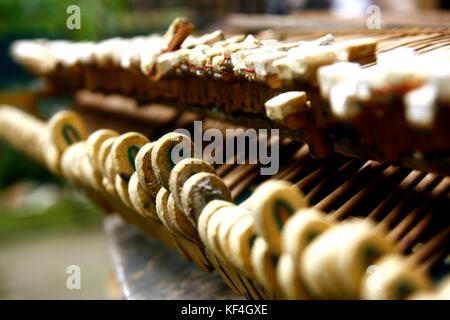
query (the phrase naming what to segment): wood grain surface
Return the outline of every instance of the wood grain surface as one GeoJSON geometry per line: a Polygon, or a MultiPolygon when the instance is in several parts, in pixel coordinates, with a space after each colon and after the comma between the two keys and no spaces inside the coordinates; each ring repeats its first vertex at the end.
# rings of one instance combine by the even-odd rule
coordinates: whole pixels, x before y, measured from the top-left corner
{"type": "Polygon", "coordinates": [[[158,241],[149,237],[134,227],[126,223],[116,215],[105,218],[105,229],[109,239],[111,253],[119,283],[122,290],[123,298],[131,300],[150,300],[159,299],[168,300],[201,299],[211,300],[220,299],[243,299],[234,295],[217,273],[207,273],[200,270],[192,263],[183,259],[177,252],[165,247],[158,241]]]}

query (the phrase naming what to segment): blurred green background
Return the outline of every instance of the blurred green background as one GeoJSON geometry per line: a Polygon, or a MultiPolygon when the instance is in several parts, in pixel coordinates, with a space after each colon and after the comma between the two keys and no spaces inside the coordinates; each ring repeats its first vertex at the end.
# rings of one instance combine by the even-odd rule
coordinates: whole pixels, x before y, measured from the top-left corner
{"type": "MultiPolygon", "coordinates": [[[[85,197],[59,181],[45,170],[0,141],[0,298],[14,299],[59,298],[108,298],[107,280],[112,269],[109,259],[106,240],[102,230],[102,213],[85,197]],[[79,265],[82,269],[82,290],[72,291],[66,289],[66,267],[72,264],[79,265]]],[[[96,40],[120,33],[128,33],[125,23],[120,19],[132,11],[128,1],[96,1],[84,0],[80,1],[50,0],[1,0],[0,8],[0,103],[3,95],[29,90],[34,90],[40,85],[38,80],[33,79],[11,60],[8,52],[10,43],[16,39],[33,38],[64,38],[74,40],[96,40]],[[80,5],[81,12],[81,30],[70,30],[66,28],[67,7],[72,4],[80,5]]],[[[65,101],[49,99],[38,104],[39,109],[43,115],[49,116],[58,109],[65,107],[65,101]]]]}
{"type": "MultiPolygon", "coordinates": [[[[71,298],[107,298],[112,296],[107,290],[112,267],[109,259],[107,244],[102,228],[102,216],[100,211],[86,198],[4,143],[0,141],[0,299],[71,298]],[[69,264],[79,264],[82,271],[82,290],[70,291],[65,288],[66,269],[69,264]]],[[[40,83],[27,74],[11,60],[8,50],[11,42],[17,39],[42,38],[80,40],[97,40],[114,36],[126,36],[162,31],[173,18],[181,13],[176,1],[170,6],[158,11],[149,9],[154,3],[119,0],[114,1],[72,0],[1,0],[0,8],[0,103],[4,95],[38,88],[40,83]],[[67,6],[77,4],[81,10],[81,30],[66,29],[67,6]]],[[[38,103],[39,110],[43,116],[49,116],[70,101],[47,99],[38,103]]]]}
{"type": "MultiPolygon", "coordinates": [[[[0,299],[95,298],[118,298],[111,276],[112,267],[108,252],[107,240],[102,229],[102,213],[86,198],[4,143],[0,141],[0,299]],[[72,264],[79,264],[83,272],[83,290],[70,291],[66,289],[66,267],[72,264]]],[[[19,39],[41,38],[79,40],[98,40],[111,37],[164,32],[172,20],[178,16],[185,16],[195,23],[198,30],[217,27],[228,12],[263,12],[265,0],[220,0],[216,1],[202,0],[183,1],[179,0],[0,0],[0,104],[11,101],[10,97],[39,89],[41,85],[38,79],[33,78],[12,61],[9,55],[9,47],[12,41],[19,39]],[[79,5],[81,15],[81,30],[69,30],[66,26],[68,5],[79,5]]],[[[70,105],[70,97],[37,101],[37,109],[43,117],[48,117],[58,110],[70,105]]]]}

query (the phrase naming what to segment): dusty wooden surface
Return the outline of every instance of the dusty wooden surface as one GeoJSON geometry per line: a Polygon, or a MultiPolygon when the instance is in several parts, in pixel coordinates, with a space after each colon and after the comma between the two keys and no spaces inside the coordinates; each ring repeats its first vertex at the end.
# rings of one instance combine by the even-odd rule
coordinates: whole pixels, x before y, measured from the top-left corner
{"type": "MultiPolygon", "coordinates": [[[[263,30],[288,31],[290,30],[297,34],[307,33],[312,31],[327,30],[333,33],[345,30],[368,30],[367,25],[368,17],[375,12],[369,9],[368,14],[359,16],[348,16],[326,11],[320,11],[308,10],[295,12],[287,15],[249,14],[236,13],[230,14],[224,19],[223,28],[228,31],[237,33],[242,32],[258,32],[263,30]]],[[[450,13],[445,11],[431,10],[419,10],[412,12],[406,14],[402,12],[398,13],[381,10],[380,15],[381,29],[391,28],[414,27],[450,27],[450,13]]]]}
{"type": "Polygon", "coordinates": [[[110,249],[118,279],[124,299],[166,299],[170,300],[185,299],[238,299],[225,284],[217,273],[207,273],[200,270],[192,263],[185,260],[174,251],[165,247],[156,240],[150,238],[134,227],[123,222],[119,217],[113,215],[105,219],[105,229],[109,239],[110,249]]]}

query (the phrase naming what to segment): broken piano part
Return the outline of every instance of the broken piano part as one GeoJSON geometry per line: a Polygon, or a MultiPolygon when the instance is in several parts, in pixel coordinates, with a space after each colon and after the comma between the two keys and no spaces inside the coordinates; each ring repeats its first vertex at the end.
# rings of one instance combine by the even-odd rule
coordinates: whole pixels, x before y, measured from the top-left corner
{"type": "Polygon", "coordinates": [[[225,35],[221,30],[199,36],[192,35],[193,27],[186,19],[177,19],[165,35],[109,39],[98,43],[37,40],[16,42],[11,49],[14,58],[31,72],[47,81],[47,94],[74,93],[76,111],[61,111],[46,122],[10,106],[0,106],[0,137],[85,193],[107,212],[117,213],[126,221],[135,225],[206,272],[217,272],[236,295],[254,299],[449,299],[449,277],[436,280],[436,269],[445,264],[450,240],[449,208],[450,173],[449,158],[450,50],[439,41],[449,35],[447,30],[433,32],[434,46],[410,41],[409,46],[396,45],[395,38],[415,36],[418,31],[394,30],[365,37],[324,34],[303,39],[266,40],[250,35],[225,35]],[[192,134],[194,120],[203,119],[204,129],[251,128],[279,129],[280,169],[272,176],[259,175],[260,164],[212,163],[193,153],[173,163],[170,152],[179,144],[194,145],[190,137],[176,130],[181,128],[192,134]],[[98,119],[111,119],[120,122],[139,123],[139,129],[120,130],[104,126],[98,119]],[[133,107],[121,110],[121,104],[133,107]]]}

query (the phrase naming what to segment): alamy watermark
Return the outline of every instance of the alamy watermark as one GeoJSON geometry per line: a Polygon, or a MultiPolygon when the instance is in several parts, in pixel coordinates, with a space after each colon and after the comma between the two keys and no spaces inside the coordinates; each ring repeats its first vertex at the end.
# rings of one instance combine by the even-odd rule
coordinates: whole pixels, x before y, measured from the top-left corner
{"type": "Polygon", "coordinates": [[[375,30],[380,29],[382,28],[381,11],[380,7],[376,5],[371,5],[367,7],[366,12],[367,18],[366,23],[366,27],[371,30],[375,30]]]}
{"type": "Polygon", "coordinates": [[[70,275],[66,278],[66,288],[69,290],[81,290],[81,270],[80,266],[76,265],[69,265],[66,269],[66,274],[70,275]]]}
{"type": "Polygon", "coordinates": [[[66,10],[66,13],[69,15],[66,20],[66,27],[70,30],[80,30],[81,28],[81,10],[79,6],[77,5],[69,5],[66,10]]]}
{"type": "Polygon", "coordinates": [[[280,145],[279,129],[244,129],[240,128],[234,129],[225,129],[225,132],[215,128],[209,128],[203,131],[203,125],[202,121],[194,121],[194,126],[193,135],[186,129],[178,129],[174,131],[184,135],[191,139],[193,144],[183,141],[177,144],[171,151],[171,159],[173,163],[178,163],[181,159],[193,156],[202,159],[212,164],[260,164],[260,175],[273,175],[277,173],[279,169],[280,159],[280,145]]]}

